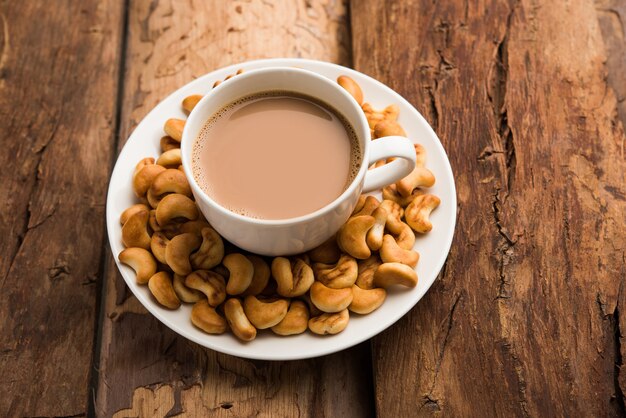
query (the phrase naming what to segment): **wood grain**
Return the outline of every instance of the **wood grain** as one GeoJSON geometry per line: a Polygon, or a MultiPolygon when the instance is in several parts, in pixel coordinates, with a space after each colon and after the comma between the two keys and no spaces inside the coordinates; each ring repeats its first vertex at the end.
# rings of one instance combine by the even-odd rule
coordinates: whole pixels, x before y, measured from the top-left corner
{"type": "MultiPolygon", "coordinates": [[[[144,310],[126,288],[109,257],[105,293],[98,384],[95,412],[101,416],[183,415],[188,416],[331,416],[368,416],[373,412],[369,345],[365,344],[342,353],[314,360],[291,362],[246,361],[207,350],[176,335],[144,310]]],[[[340,1],[272,1],[263,2],[135,1],[130,3],[120,138],[125,139],[143,116],[172,91],[198,76],[222,66],[255,58],[286,56],[316,58],[346,64],[350,63],[345,4],[340,1]]]]}
{"type": "Polygon", "coordinates": [[[79,3],[59,0],[53,7],[41,2],[4,2],[0,7],[0,112],[5,122],[0,141],[3,147],[0,157],[0,284],[2,291],[0,307],[0,416],[84,416],[87,411],[88,389],[97,312],[98,274],[104,237],[104,204],[110,162],[113,153],[117,82],[119,78],[119,49],[122,11],[120,3],[115,1],[84,1],[79,3]]]}
{"type": "Polygon", "coordinates": [[[624,130],[618,117],[616,95],[606,79],[605,50],[593,1],[557,2],[533,0],[456,3],[450,2],[369,0],[351,3],[354,67],[383,80],[409,99],[433,124],[451,159],[458,191],[459,216],[453,249],[438,282],[412,312],[391,329],[374,339],[373,350],[377,414],[383,417],[426,415],[472,416],[623,416],[626,377],[621,371],[625,296],[622,289],[626,268],[626,210],[624,130]]]}

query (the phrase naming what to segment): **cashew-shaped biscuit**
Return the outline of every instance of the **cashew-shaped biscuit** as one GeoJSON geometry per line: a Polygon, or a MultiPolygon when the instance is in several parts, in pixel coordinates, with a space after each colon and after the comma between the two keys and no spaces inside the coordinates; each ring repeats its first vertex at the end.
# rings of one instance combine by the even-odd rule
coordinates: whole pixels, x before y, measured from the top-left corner
{"type": "Polygon", "coordinates": [[[151,164],[142,167],[133,177],[133,189],[137,197],[141,198],[146,196],[147,193],[155,179],[167,169],[159,165],[151,164]]]}
{"type": "Polygon", "coordinates": [[[394,237],[399,246],[404,249],[412,249],[415,242],[415,237],[411,228],[405,223],[401,219],[404,214],[404,209],[397,203],[391,200],[384,200],[380,205],[388,212],[387,221],[385,227],[394,237]]]}
{"type": "Polygon", "coordinates": [[[341,251],[338,246],[336,236],[335,234],[326,241],[317,247],[309,251],[309,255],[310,259],[314,262],[327,263],[335,263],[339,259],[341,255],[341,251]]]}
{"type": "Polygon", "coordinates": [[[396,182],[396,187],[399,194],[405,197],[410,196],[415,189],[419,187],[423,187],[427,188],[432,187],[435,183],[435,178],[431,171],[424,167],[416,167],[409,175],[396,182]]]}
{"type": "Polygon", "coordinates": [[[402,263],[395,262],[393,263],[384,263],[379,266],[374,275],[374,285],[385,289],[393,285],[400,285],[408,287],[416,287],[418,280],[417,274],[414,269],[402,263]]]}
{"type": "Polygon", "coordinates": [[[363,102],[363,93],[361,87],[351,78],[347,76],[343,75],[337,78],[337,83],[349,93],[357,102],[360,106],[363,102]]]}
{"type": "Polygon", "coordinates": [[[178,168],[182,163],[181,151],[180,148],[175,148],[170,150],[169,150],[162,153],[157,160],[155,164],[162,166],[166,168],[178,168]]]}
{"type": "Polygon", "coordinates": [[[120,222],[122,226],[123,226],[130,217],[136,213],[144,210],[149,212],[150,208],[144,204],[140,203],[136,204],[134,204],[124,210],[120,216],[120,222]]]}
{"type": "Polygon", "coordinates": [[[387,106],[384,110],[380,111],[373,109],[369,103],[364,103],[361,105],[363,112],[364,112],[370,128],[373,130],[380,121],[385,120],[396,121],[398,117],[399,113],[399,107],[394,104],[387,106]]]}
{"type": "Polygon", "coordinates": [[[174,274],[173,281],[173,288],[177,295],[179,299],[183,302],[189,303],[193,303],[197,302],[205,297],[203,293],[197,290],[187,287],[185,283],[186,278],[180,275],[174,274]]]}
{"type": "Polygon", "coordinates": [[[414,146],[416,154],[416,166],[419,167],[424,167],[426,163],[426,149],[420,144],[414,144],[414,146]]]}
{"type": "Polygon", "coordinates": [[[382,112],[384,115],[384,119],[386,120],[397,121],[399,114],[400,110],[398,105],[396,104],[391,104],[384,108],[382,112]]]}
{"type": "Polygon", "coordinates": [[[159,304],[169,309],[178,309],[180,305],[180,301],[173,287],[171,278],[169,273],[164,271],[155,273],[148,281],[148,288],[159,304]]]}
{"type": "Polygon", "coordinates": [[[367,196],[362,207],[358,212],[354,212],[351,216],[352,217],[367,215],[372,215],[376,208],[379,208],[380,202],[376,197],[372,196],[367,196]]]}
{"type": "Polygon", "coordinates": [[[310,297],[313,304],[323,312],[331,313],[338,312],[348,307],[352,301],[353,296],[351,287],[339,289],[333,289],[326,286],[321,283],[316,281],[311,287],[310,292],[310,297]]]}
{"type": "Polygon", "coordinates": [[[184,173],[177,169],[166,169],[156,176],[153,181],[147,194],[148,200],[152,207],[156,207],[165,194],[172,193],[176,193],[184,195],[191,198],[192,194],[191,189],[184,173]]]}
{"type": "Polygon", "coordinates": [[[145,166],[154,165],[155,163],[155,159],[151,157],[146,157],[142,159],[141,159],[136,165],[133,172],[133,177],[137,175],[139,171],[141,171],[145,166]]]}
{"type": "Polygon", "coordinates": [[[407,207],[405,214],[405,218],[409,226],[415,231],[419,233],[425,233],[432,230],[432,224],[429,218],[432,211],[439,206],[440,200],[436,195],[429,194],[416,197],[407,207]]]}
{"type": "Polygon", "coordinates": [[[257,332],[256,328],[251,323],[245,314],[240,300],[236,298],[232,298],[227,300],[224,306],[224,314],[229,325],[235,336],[244,341],[250,341],[256,338],[257,332]]]}
{"type": "Polygon", "coordinates": [[[287,313],[289,304],[288,300],[282,299],[275,299],[259,300],[255,295],[249,295],[245,297],[243,305],[245,314],[252,324],[258,329],[264,329],[272,327],[281,322],[287,313]]]}
{"type": "Polygon", "coordinates": [[[383,199],[393,201],[400,205],[403,209],[416,197],[425,193],[422,189],[416,188],[409,196],[405,197],[399,194],[395,184],[390,185],[385,187],[382,190],[383,199]]]}
{"type": "Polygon", "coordinates": [[[154,256],[160,263],[167,264],[166,257],[165,259],[166,249],[168,244],[170,240],[167,237],[163,232],[156,232],[151,236],[150,247],[151,251],[154,256]]]}
{"type": "Polygon", "coordinates": [[[396,121],[388,120],[382,120],[375,125],[374,130],[374,137],[375,139],[388,136],[400,136],[407,137],[407,135],[403,128],[396,121]]]}
{"type": "Polygon", "coordinates": [[[358,260],[358,274],[356,282],[356,285],[363,289],[372,289],[375,287],[373,282],[374,280],[374,274],[377,269],[382,263],[378,255],[373,255],[367,259],[363,260],[358,260]]]}
{"type": "Polygon", "coordinates": [[[269,265],[265,261],[264,259],[256,255],[248,255],[247,258],[252,263],[253,267],[253,276],[250,284],[243,294],[244,296],[251,295],[258,295],[266,288],[270,278],[271,274],[269,265]]]}
{"type": "Polygon", "coordinates": [[[160,139],[160,143],[161,151],[164,152],[168,151],[172,149],[180,148],[180,142],[176,141],[170,137],[168,136],[164,136],[160,139]]]}
{"type": "Polygon", "coordinates": [[[411,227],[403,222],[403,227],[400,233],[394,236],[394,238],[399,247],[408,250],[412,250],[415,243],[415,235],[411,227]]]}
{"type": "Polygon", "coordinates": [[[156,210],[156,220],[159,225],[165,225],[174,219],[179,218],[184,218],[188,220],[195,220],[198,216],[198,210],[196,204],[189,198],[184,195],[175,193],[166,195],[158,204],[156,210]]]}
{"type": "Polygon", "coordinates": [[[151,189],[148,189],[145,198],[153,209],[157,209],[156,208],[162,197],[163,196],[158,196],[151,192],[151,189]]]}
{"type": "Polygon", "coordinates": [[[375,218],[368,215],[351,217],[340,229],[337,235],[338,246],[345,252],[355,258],[362,259],[368,258],[371,254],[371,251],[366,241],[366,235],[369,230],[375,223],[375,218]]]}
{"type": "Polygon", "coordinates": [[[226,300],[226,285],[223,277],[215,272],[202,270],[197,270],[188,275],[185,279],[185,284],[188,288],[197,290],[203,293],[207,298],[209,305],[216,307],[226,300]]]}
{"type": "Polygon", "coordinates": [[[129,218],[122,227],[122,241],[126,247],[138,247],[146,249],[150,249],[150,235],[148,231],[148,226],[149,212],[145,210],[141,210],[129,217],[129,218]]]}
{"type": "Polygon", "coordinates": [[[224,244],[221,236],[212,228],[207,226],[201,230],[202,243],[199,249],[190,256],[190,260],[193,268],[207,270],[219,265],[224,256],[224,244]]]}
{"type": "Polygon", "coordinates": [[[305,263],[302,259],[295,258],[291,261],[283,257],[276,257],[272,262],[271,268],[272,274],[277,283],[277,291],[279,295],[287,297],[295,297],[300,296],[306,293],[314,282],[314,276],[313,271],[310,266],[305,263]]]}
{"type": "Polygon", "coordinates": [[[404,211],[401,206],[397,203],[391,200],[383,200],[380,205],[387,213],[387,219],[385,227],[389,232],[395,235],[401,233],[405,226],[401,219],[404,213],[404,211]]]}
{"type": "Polygon", "coordinates": [[[409,250],[401,248],[396,242],[393,236],[385,234],[383,244],[380,250],[380,256],[383,263],[390,263],[399,262],[414,268],[417,264],[419,260],[419,254],[415,251],[411,249],[409,250]]]}
{"type": "Polygon", "coordinates": [[[180,119],[171,118],[166,121],[164,125],[164,130],[166,134],[176,141],[181,142],[182,138],[182,133],[185,125],[185,121],[180,119]]]}
{"type": "Polygon", "coordinates": [[[369,314],[381,306],[385,300],[386,296],[386,290],[381,288],[367,289],[363,289],[356,285],[352,286],[353,298],[351,303],[348,308],[349,310],[358,314],[369,314]]]}
{"type": "Polygon", "coordinates": [[[190,95],[185,98],[182,102],[182,106],[184,110],[185,111],[189,114],[200,100],[201,100],[203,96],[201,95],[190,95]]]}
{"type": "Polygon", "coordinates": [[[211,307],[206,299],[203,299],[194,304],[191,313],[191,322],[197,327],[210,334],[223,334],[227,329],[227,324],[225,319],[216,312],[215,308],[211,307]]]}
{"type": "Polygon", "coordinates": [[[347,309],[345,309],[338,313],[325,313],[319,316],[310,319],[308,325],[310,330],[314,333],[320,335],[332,335],[337,334],[342,331],[347,327],[349,320],[349,313],[347,309]]]}
{"type": "Polygon", "coordinates": [[[355,283],[358,273],[358,268],[357,261],[349,255],[343,254],[340,258],[337,263],[333,264],[316,263],[313,267],[316,280],[322,283],[326,286],[335,289],[340,289],[350,287],[355,283]]]}
{"type": "Polygon", "coordinates": [[[229,271],[229,278],[226,288],[226,292],[230,295],[237,295],[243,293],[251,284],[254,273],[254,267],[251,261],[246,258],[243,254],[236,253],[232,253],[227,255],[223,258],[222,263],[229,271]]]}
{"type": "Polygon", "coordinates": [[[293,300],[285,317],[276,325],[271,328],[274,333],[284,336],[300,334],[306,331],[308,325],[309,315],[305,302],[298,300],[293,300]]]}
{"type": "Polygon", "coordinates": [[[170,268],[177,274],[185,276],[192,272],[192,268],[189,257],[195,251],[200,247],[201,243],[200,237],[193,233],[183,233],[172,238],[166,247],[165,258],[170,268]]]}
{"type": "Polygon", "coordinates": [[[387,218],[387,214],[386,210],[382,207],[377,207],[372,214],[375,220],[374,224],[367,233],[366,238],[367,244],[372,251],[378,251],[381,247],[383,243],[383,237],[387,218]]]}
{"type": "Polygon", "coordinates": [[[156,261],[150,252],[145,249],[144,248],[133,248],[127,248],[119,253],[118,258],[120,262],[129,266],[136,272],[136,282],[139,284],[146,284],[149,280],[157,271],[157,265],[156,261]]]}

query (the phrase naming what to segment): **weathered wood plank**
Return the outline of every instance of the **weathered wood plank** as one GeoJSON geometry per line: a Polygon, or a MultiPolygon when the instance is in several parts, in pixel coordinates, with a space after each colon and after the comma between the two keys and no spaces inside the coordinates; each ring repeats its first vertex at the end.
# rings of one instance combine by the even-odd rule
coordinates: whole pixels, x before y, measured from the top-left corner
{"type": "Polygon", "coordinates": [[[122,18],[121,3],[116,1],[58,1],[52,6],[45,2],[4,2],[0,7],[0,112],[5,122],[1,135],[0,172],[0,283],[2,294],[0,305],[0,416],[84,416],[87,411],[89,381],[97,310],[98,276],[104,237],[104,206],[109,165],[113,154],[116,96],[119,73],[119,49],[122,18]]]}
{"type": "MultiPolygon", "coordinates": [[[[177,336],[145,311],[130,294],[109,257],[100,359],[96,412],[102,416],[133,416],[174,414],[184,412],[186,416],[249,416],[258,414],[270,416],[367,416],[373,412],[369,345],[364,345],[340,354],[314,360],[282,363],[247,361],[213,352],[177,336]]],[[[120,135],[123,140],[147,112],[173,90],[192,79],[218,67],[254,58],[285,56],[302,56],[349,64],[345,4],[340,1],[296,1],[271,0],[263,2],[224,1],[198,2],[136,1],[130,3],[127,60],[120,135]]]]}
{"type": "Polygon", "coordinates": [[[409,315],[373,341],[375,391],[378,415],[391,417],[442,413],[451,416],[607,416],[624,414],[624,373],[620,373],[623,352],[621,324],[626,320],[622,306],[626,301],[622,287],[625,274],[626,210],[624,130],[617,116],[615,94],[605,81],[605,52],[593,2],[496,1],[460,3],[450,2],[368,0],[351,4],[354,68],[371,74],[397,89],[430,119],[449,153],[458,184],[459,216],[455,241],[446,268],[430,292],[409,315]]]}

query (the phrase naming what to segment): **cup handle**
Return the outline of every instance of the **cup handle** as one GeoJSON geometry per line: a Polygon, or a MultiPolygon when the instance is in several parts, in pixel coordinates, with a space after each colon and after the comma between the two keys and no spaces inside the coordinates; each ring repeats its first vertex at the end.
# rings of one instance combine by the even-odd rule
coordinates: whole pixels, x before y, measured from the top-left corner
{"type": "Polygon", "coordinates": [[[370,144],[370,149],[368,166],[378,161],[392,157],[396,157],[396,159],[390,163],[384,165],[367,171],[364,182],[363,189],[363,193],[374,191],[397,181],[411,173],[414,169],[416,165],[416,155],[414,146],[412,141],[407,138],[399,136],[390,136],[373,140],[370,144]]]}

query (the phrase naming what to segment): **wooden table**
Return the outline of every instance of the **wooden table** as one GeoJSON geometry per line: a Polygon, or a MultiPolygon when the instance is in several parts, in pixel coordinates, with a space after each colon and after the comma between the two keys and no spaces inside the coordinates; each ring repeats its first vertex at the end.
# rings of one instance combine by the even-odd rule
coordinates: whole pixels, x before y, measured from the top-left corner
{"type": "Polygon", "coordinates": [[[626,171],[624,123],[626,119],[626,2],[617,0],[495,0],[477,1],[293,0],[237,1],[57,0],[4,2],[0,7],[0,110],[4,123],[0,161],[0,416],[280,416],[395,417],[418,416],[624,416],[626,373],[622,373],[626,293],[626,171]],[[118,152],[140,119],[171,91],[215,68],[256,57],[310,57],[345,64],[383,81],[410,100],[433,125],[450,157],[458,188],[458,224],[453,247],[441,275],[424,299],[397,324],[372,340],[340,353],[307,361],[271,362],[242,360],[205,349],[174,334],[138,305],[116,270],[105,236],[104,209],[108,178],[118,152]]]}

